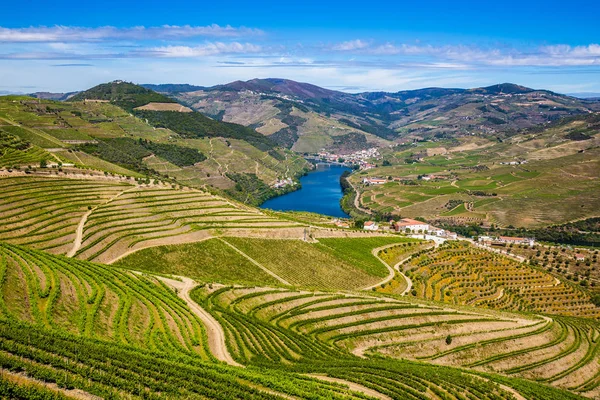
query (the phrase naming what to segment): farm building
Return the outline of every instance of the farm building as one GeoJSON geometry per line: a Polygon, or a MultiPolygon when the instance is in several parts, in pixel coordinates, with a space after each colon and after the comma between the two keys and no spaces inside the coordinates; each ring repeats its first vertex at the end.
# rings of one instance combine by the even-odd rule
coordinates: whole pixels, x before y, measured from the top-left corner
{"type": "Polygon", "coordinates": [[[420,231],[430,231],[430,225],[424,222],[408,218],[404,218],[397,222],[395,226],[396,231],[402,231],[409,230],[413,232],[420,231]]]}
{"type": "Polygon", "coordinates": [[[378,178],[364,178],[363,180],[363,184],[368,185],[379,185],[384,184],[388,181],[386,179],[378,178]]]}
{"type": "Polygon", "coordinates": [[[366,221],[364,224],[364,230],[368,230],[375,231],[379,229],[379,225],[375,222],[373,221],[366,221]]]}
{"type": "Polygon", "coordinates": [[[517,237],[500,236],[495,242],[507,244],[525,244],[530,246],[534,246],[536,244],[535,243],[534,239],[517,237]]]}
{"type": "Polygon", "coordinates": [[[586,258],[585,255],[584,255],[580,253],[576,253],[574,257],[576,261],[585,261],[586,258]]]}

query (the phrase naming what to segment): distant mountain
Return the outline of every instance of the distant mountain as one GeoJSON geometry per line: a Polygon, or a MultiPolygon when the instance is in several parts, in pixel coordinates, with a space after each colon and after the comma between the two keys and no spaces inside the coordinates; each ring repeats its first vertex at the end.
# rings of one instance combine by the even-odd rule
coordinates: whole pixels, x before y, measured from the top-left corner
{"type": "Polygon", "coordinates": [[[50,92],[34,92],[36,93],[31,93],[27,95],[32,97],[46,100],[65,101],[72,97],[73,96],[79,92],[56,93],[50,92]]]}
{"type": "Polygon", "coordinates": [[[574,97],[585,99],[593,99],[595,100],[600,99],[600,93],[596,92],[581,92],[577,93],[570,93],[567,95],[574,97]]]}
{"type": "Polygon", "coordinates": [[[509,83],[470,89],[448,88],[428,88],[396,92],[368,92],[353,94],[323,88],[310,84],[284,79],[269,78],[241,81],[185,92],[170,93],[172,97],[192,108],[219,120],[238,123],[254,128],[281,145],[302,152],[324,149],[342,152],[377,145],[384,145],[413,138],[452,137],[464,135],[501,136],[568,116],[600,111],[600,103],[509,83]]]}
{"type": "Polygon", "coordinates": [[[188,92],[200,90],[205,89],[205,87],[192,85],[188,84],[141,84],[142,87],[161,93],[167,93],[171,94],[173,93],[188,92]]]}

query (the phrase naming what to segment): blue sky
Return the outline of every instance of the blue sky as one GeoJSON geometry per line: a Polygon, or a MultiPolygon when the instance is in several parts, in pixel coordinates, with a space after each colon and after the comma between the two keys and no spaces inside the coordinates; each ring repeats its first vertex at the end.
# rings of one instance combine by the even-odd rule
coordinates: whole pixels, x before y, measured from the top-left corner
{"type": "Polygon", "coordinates": [[[0,19],[0,90],[15,92],[80,90],[108,80],[123,79],[141,83],[189,83],[206,86],[238,80],[272,77],[288,78],[346,91],[386,90],[393,91],[435,86],[448,87],[472,87],[508,82],[567,93],[600,91],[600,2],[594,1],[412,1],[340,2],[336,1],[264,2],[213,1],[209,2],[123,1],[22,1],[5,3],[0,19]]]}

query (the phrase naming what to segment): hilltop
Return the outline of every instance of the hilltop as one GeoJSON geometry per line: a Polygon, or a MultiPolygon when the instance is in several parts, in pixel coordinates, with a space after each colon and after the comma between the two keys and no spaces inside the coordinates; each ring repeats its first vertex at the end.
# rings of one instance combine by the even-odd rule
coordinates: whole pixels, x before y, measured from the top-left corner
{"type": "Polygon", "coordinates": [[[388,144],[405,140],[473,135],[488,137],[502,136],[514,131],[550,122],[566,116],[582,114],[600,110],[600,102],[576,98],[544,90],[538,90],[508,83],[470,89],[430,88],[389,93],[381,92],[345,93],[291,80],[270,78],[241,81],[210,87],[190,87],[190,92],[182,85],[178,85],[178,90],[173,90],[170,85],[161,85],[167,93],[186,105],[216,119],[233,122],[252,127],[281,145],[302,152],[316,152],[323,148],[333,151],[348,152],[356,149],[388,144]]]}

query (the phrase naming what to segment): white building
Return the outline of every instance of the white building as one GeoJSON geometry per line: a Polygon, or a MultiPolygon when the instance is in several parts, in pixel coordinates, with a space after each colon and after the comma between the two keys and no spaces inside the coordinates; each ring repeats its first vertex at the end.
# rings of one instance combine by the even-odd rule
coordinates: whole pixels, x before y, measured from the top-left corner
{"type": "Polygon", "coordinates": [[[379,229],[379,227],[377,223],[373,221],[366,221],[364,224],[364,230],[366,230],[375,231],[379,229]]]}
{"type": "Polygon", "coordinates": [[[379,185],[387,183],[387,181],[386,179],[378,178],[364,178],[363,180],[363,184],[368,185],[379,185]]]}
{"type": "Polygon", "coordinates": [[[396,223],[396,230],[401,232],[408,230],[412,232],[416,232],[420,231],[424,232],[430,230],[430,225],[424,222],[408,218],[404,218],[396,223]]]}

